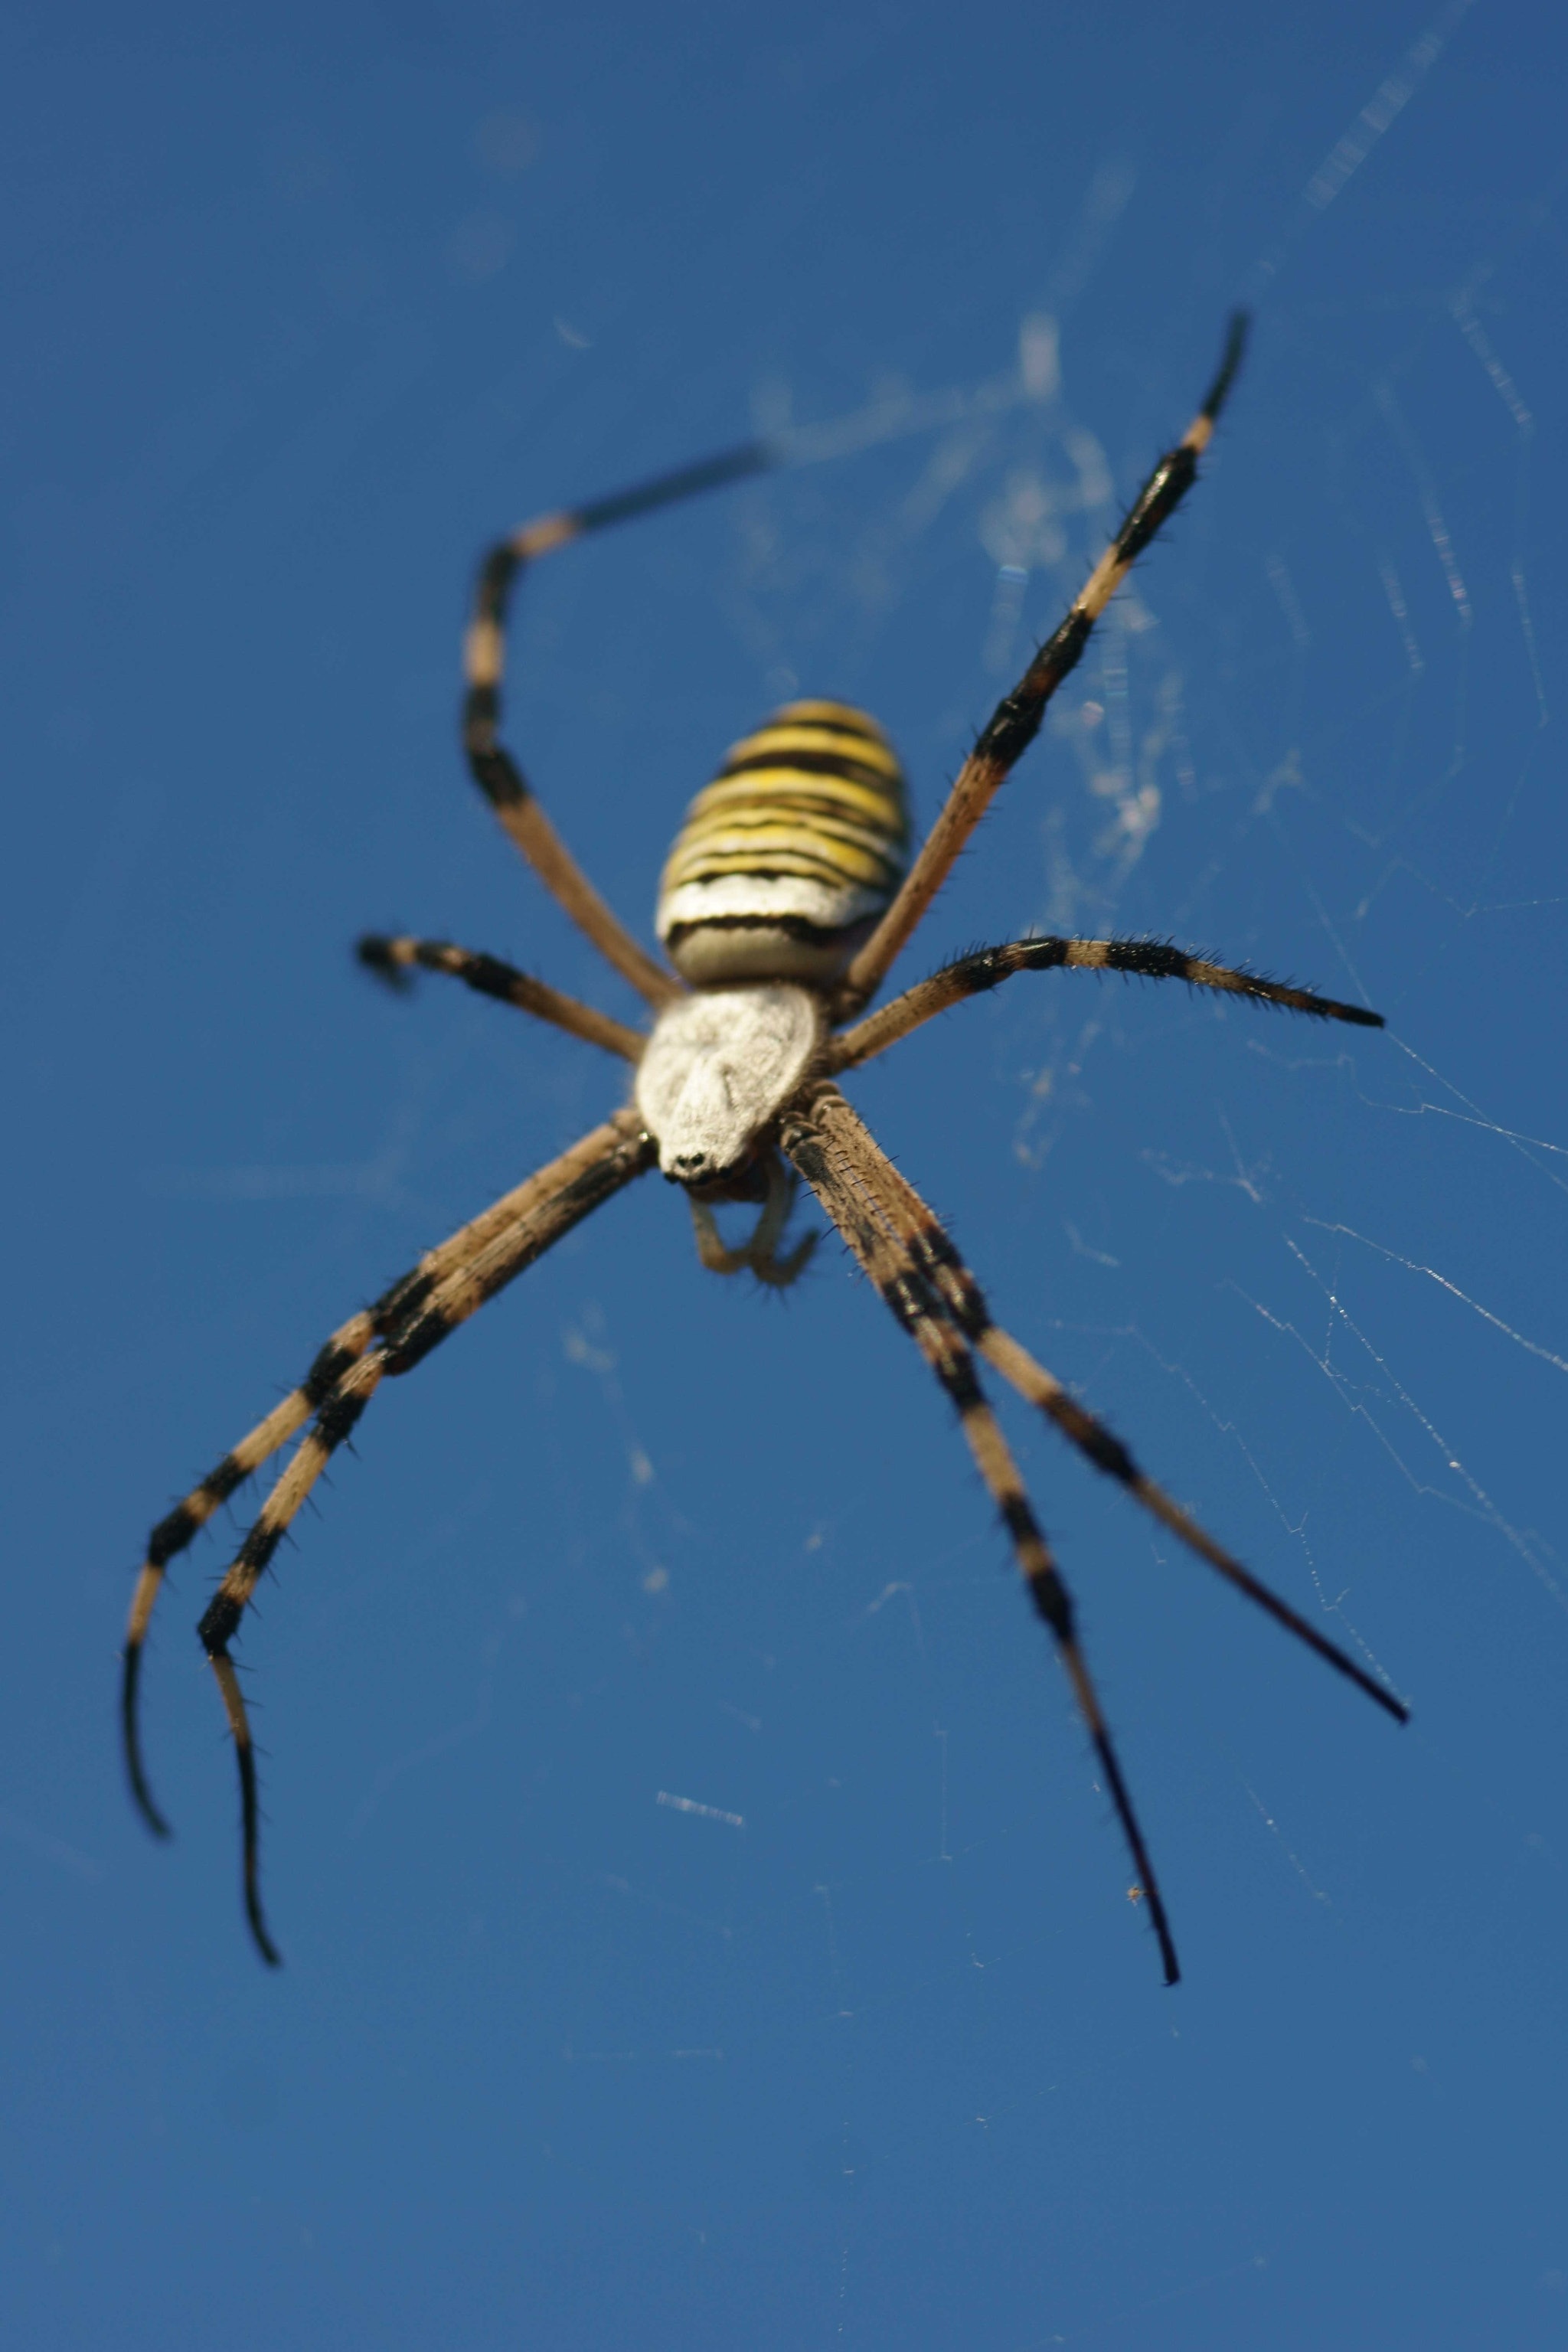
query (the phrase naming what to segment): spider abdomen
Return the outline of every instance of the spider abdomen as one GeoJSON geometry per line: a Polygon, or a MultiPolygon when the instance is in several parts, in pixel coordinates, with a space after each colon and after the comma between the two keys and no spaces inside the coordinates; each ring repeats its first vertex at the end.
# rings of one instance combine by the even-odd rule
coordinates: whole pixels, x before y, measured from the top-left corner
{"type": "Polygon", "coordinates": [[[904,780],[896,754],[874,719],[843,703],[817,700],[787,704],[730,751],[717,777],[692,802],[660,878],[657,933],[681,975],[699,985],[729,981],[773,980],[824,983],[837,977],[890,902],[908,862],[909,820],[904,780]]]}

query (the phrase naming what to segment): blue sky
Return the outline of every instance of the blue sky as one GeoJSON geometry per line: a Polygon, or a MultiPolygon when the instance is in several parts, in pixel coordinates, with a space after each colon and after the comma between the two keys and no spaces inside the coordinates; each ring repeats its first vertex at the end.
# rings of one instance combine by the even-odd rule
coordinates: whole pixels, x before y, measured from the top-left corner
{"type": "Polygon", "coordinates": [[[10,1624],[1,1668],[0,2314],[28,2347],[947,2347],[1557,2344],[1568,2312],[1563,2157],[1564,1215],[1563,425],[1563,31],[1521,0],[1362,5],[574,9],[370,0],[361,6],[20,10],[3,33],[5,629],[12,887],[5,942],[10,1624]],[[801,465],[563,553],[526,584],[506,723],[552,814],[601,887],[646,937],[663,848],[726,744],[796,690],[864,703],[899,742],[921,815],[1194,400],[1236,300],[1256,304],[1254,349],[1201,486],[1107,626],[910,953],[910,970],[1032,927],[1156,931],[1377,1005],[1387,1033],[1322,1031],[1081,974],[1018,979],[866,1072],[854,1098],[973,1260],[997,1311],[1243,1558],[1412,1699],[1401,1733],[1165,1544],[1021,1412],[1004,1414],[1067,1572],[1164,1881],[1187,1976],[1165,1993],[1093,1764],[948,1414],[915,1355],[834,1245],[784,1302],[700,1272],[682,1204],[656,1179],[611,1206],[372,1410],[266,1591],[242,1649],[264,1747],[266,1889],[286,1969],[262,1971],[238,1916],[232,1761],[192,1628],[247,1509],[185,1558],[160,1612],[146,1676],[150,1765],[178,1838],[157,1849],[131,1815],[113,1742],[117,1648],[145,1528],[300,1373],[325,1332],[442,1235],[606,1113],[621,1081],[602,1055],[431,979],[406,1003],[378,993],[347,952],[366,927],[457,938],[634,1014],[488,819],[457,755],[458,643],[475,557],[505,527],[791,421],[801,465]]]}

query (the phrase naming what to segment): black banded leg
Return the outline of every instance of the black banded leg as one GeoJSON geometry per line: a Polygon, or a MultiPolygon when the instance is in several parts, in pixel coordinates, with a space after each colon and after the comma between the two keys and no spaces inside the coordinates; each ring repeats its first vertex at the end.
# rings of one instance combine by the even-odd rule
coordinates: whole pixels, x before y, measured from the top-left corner
{"type": "Polygon", "coordinates": [[[579,868],[535,800],[517,762],[500,740],[500,688],[504,672],[506,613],[519,574],[529,562],[582,536],[767,469],[780,461],[781,452],[767,442],[755,442],[658,477],[582,507],[540,517],[492,548],[481,564],[463,655],[466,688],[461,736],[470,771],[504,829],[561,905],[609,962],[655,1007],[682,992],[682,983],[649,956],[616,917],[579,868]]]}
{"type": "Polygon", "coordinates": [[[814,1108],[786,1112],[780,1133],[783,1148],[808,1182],[899,1322],[914,1339],[956,1410],[973,1457],[998,1510],[1036,1610],[1052,1633],[1110,1793],[1132,1858],[1138,1895],[1146,1898],[1168,1986],[1179,1981],[1180,1969],[1165,1909],[1149,1853],[1079,1638],[1073,1600],[1038,1527],[1015,1461],[977,1380],[971,1348],[928,1285],[890,1237],[843,1167],[824,1130],[816,1123],[814,1108]]]}
{"type": "Polygon", "coordinates": [[[1175,979],[1193,986],[1236,994],[1306,1015],[1373,1027],[1384,1026],[1383,1016],[1365,1009],[1269,980],[1243,967],[1231,968],[1184,952],[1167,942],[1154,940],[1084,940],[1042,936],[981,950],[956,961],[829,1042],[827,1065],[836,1072],[865,1063],[960,1001],[992,989],[1016,974],[1060,968],[1111,971],[1152,980],[1175,979]]]}
{"type": "Polygon", "coordinates": [[[260,1900],[258,1878],[258,1804],[253,1740],[229,1646],[257,1585],[291,1522],[338,1446],[348,1437],[385,1371],[385,1358],[378,1348],[353,1366],[322,1403],[315,1422],[268,1496],[260,1513],[198,1625],[198,1634],[215,1672],[236,1748],[241,1790],[244,1895],[247,1916],[260,1954],[270,1966],[280,1966],[280,1956],[268,1931],[260,1900]]]}
{"type": "Polygon", "coordinates": [[[640,1058],[647,1039],[641,1033],[525,974],[498,958],[447,943],[407,937],[368,934],[356,941],[356,957],[368,969],[395,987],[406,985],[407,972],[415,966],[455,977],[478,992],[511,1004],[574,1035],[636,1064],[640,1058]]]}
{"type": "Polygon", "coordinates": [[[1141,1470],[1126,1444],[1073,1398],[1065,1387],[994,1320],[977,1282],[930,1208],[887,1157],[837,1087],[821,1088],[813,1105],[816,1124],[868,1199],[913,1272],[940,1300],[942,1310],[1026,1401],[1038,1407],[1098,1470],[1116,1480],[1155,1518],[1272,1618],[1402,1723],[1409,1711],[1394,1695],[1222,1548],[1199,1523],[1141,1470]]]}
{"type": "Polygon", "coordinates": [[[446,1269],[434,1280],[410,1279],[396,1286],[376,1345],[348,1369],[321,1402],[313,1425],[276,1482],[199,1623],[198,1633],[214,1670],[235,1744],[241,1791],[243,1876],[246,1913],[258,1948],[270,1966],[279,1962],[261,1906],[258,1873],[258,1803],[253,1741],[230,1648],[261,1576],[335,1451],[349,1437],[383,1378],[404,1373],[572,1228],[653,1163],[658,1154],[634,1112],[626,1111],[597,1129],[443,1246],[446,1269]]]}
{"type": "Polygon", "coordinates": [[[1245,313],[1232,318],[1219,368],[1192,424],[1176,446],[1162,457],[1064,621],[1034,657],[1018,684],[1001,702],[980,735],[895,900],[848,967],[837,1001],[840,1018],[849,1016],[868,1000],[925,913],[992,800],[1039,730],[1047,703],[1079,661],[1096,623],[1122,580],[1188,491],[1239,366],[1248,325],[1245,313]]]}
{"type": "Polygon", "coordinates": [[[152,1531],[134,1590],[122,1657],[121,1711],[123,1754],[133,1799],[145,1822],[157,1836],[168,1838],[171,1829],[153,1797],[141,1748],[139,1717],[139,1689],[142,1661],[153,1609],[169,1561],[186,1548],[226,1500],[304,1424],[344,1371],[363,1355],[375,1333],[374,1310],[363,1310],[350,1318],[322,1347],[304,1381],[286,1396],[152,1531]]]}
{"type": "Polygon", "coordinates": [[[121,1700],[122,1742],[133,1799],[154,1833],[167,1837],[170,1830],[151,1793],[140,1748],[139,1689],[142,1653],[154,1603],[169,1560],[181,1552],[237,1488],[289,1439],[320,1406],[343,1371],[401,1316],[424,1298],[445,1276],[479,1253],[496,1232],[508,1228],[535,1207],[548,1192],[555,1171],[548,1167],[517,1187],[421,1258],[416,1266],[390,1286],[371,1307],[350,1318],[321,1349],[307,1376],[153,1531],[133,1596],[122,1664],[121,1700]]]}

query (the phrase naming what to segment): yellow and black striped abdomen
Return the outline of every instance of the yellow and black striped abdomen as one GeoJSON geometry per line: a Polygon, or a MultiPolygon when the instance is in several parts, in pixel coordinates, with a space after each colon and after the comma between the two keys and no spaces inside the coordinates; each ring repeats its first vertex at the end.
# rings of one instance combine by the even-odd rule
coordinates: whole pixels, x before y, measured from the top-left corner
{"type": "Polygon", "coordinates": [[[879,726],[862,712],[833,701],[801,701],[783,707],[756,732],[732,746],[719,774],[693,801],[661,877],[656,929],[678,970],[693,983],[771,979],[825,982],[837,975],[891,900],[908,862],[909,824],[904,779],[896,756],[879,726]]]}

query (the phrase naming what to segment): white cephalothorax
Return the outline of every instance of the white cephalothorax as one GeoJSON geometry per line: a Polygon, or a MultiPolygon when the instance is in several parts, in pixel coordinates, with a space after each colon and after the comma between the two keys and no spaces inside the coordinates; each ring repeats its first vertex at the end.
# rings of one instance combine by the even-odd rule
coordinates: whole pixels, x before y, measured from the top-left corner
{"type": "Polygon", "coordinates": [[[697,992],[662,1009],[637,1071],[636,1108],[659,1147],[659,1166],[666,1175],[689,1184],[715,1180],[745,1163],[758,1137],[797,1088],[825,1033],[821,1000],[804,988],[782,982],[697,992]]]}

